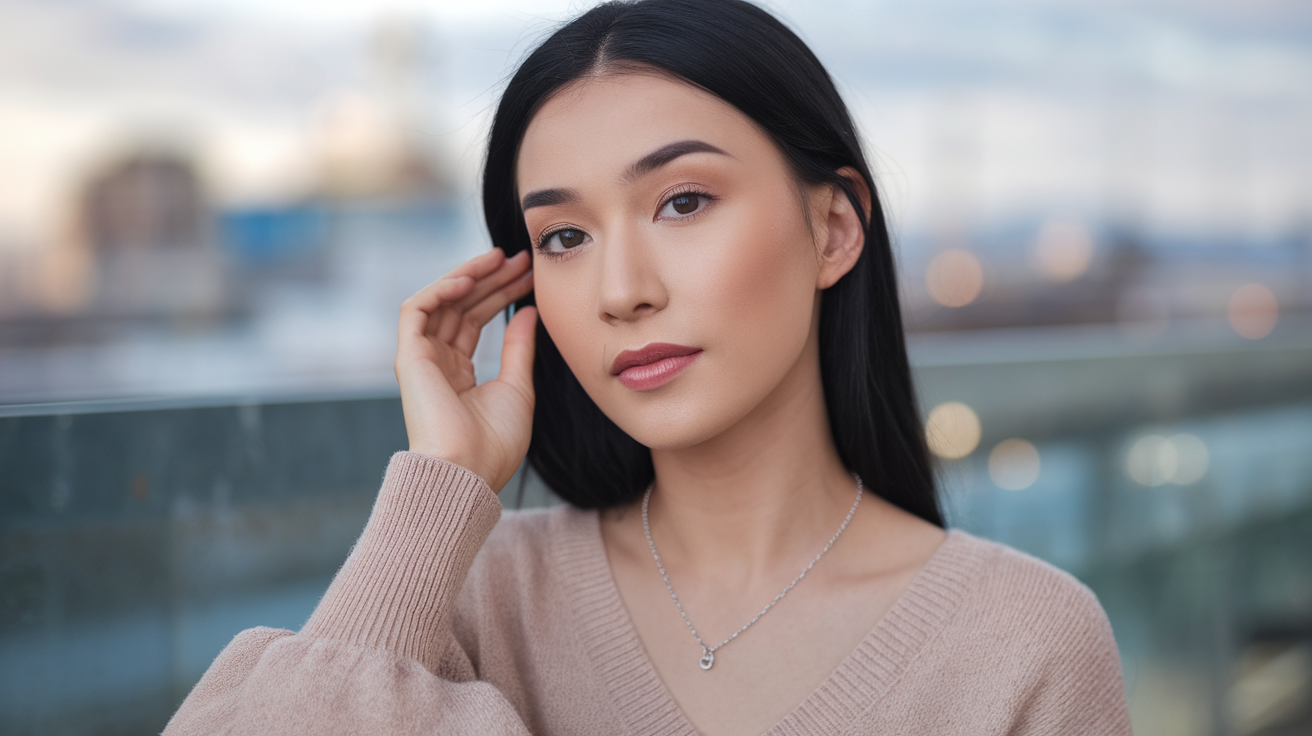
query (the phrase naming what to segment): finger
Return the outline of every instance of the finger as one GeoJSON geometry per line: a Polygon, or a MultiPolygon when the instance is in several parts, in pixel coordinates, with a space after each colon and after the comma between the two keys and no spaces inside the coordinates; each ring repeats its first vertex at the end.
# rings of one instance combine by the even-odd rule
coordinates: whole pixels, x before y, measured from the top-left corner
{"type": "Polygon", "coordinates": [[[476,282],[471,276],[444,277],[431,283],[404,301],[402,307],[407,308],[418,309],[427,313],[432,313],[441,305],[455,302],[467,295],[472,289],[476,282]]]}
{"type": "Polygon", "coordinates": [[[532,373],[533,369],[537,316],[537,308],[529,306],[517,311],[506,328],[502,349],[500,370],[498,380],[505,382],[516,388],[532,403],[534,395],[532,373]]]}
{"type": "Polygon", "coordinates": [[[533,287],[533,271],[530,270],[495,292],[489,295],[482,301],[465,312],[460,322],[460,329],[450,344],[457,350],[466,355],[471,356],[478,343],[483,327],[500,312],[532,291],[533,287]]]}
{"type": "Polygon", "coordinates": [[[454,341],[464,322],[464,313],[521,276],[525,272],[531,268],[531,262],[526,254],[518,254],[506,260],[498,270],[479,280],[470,291],[452,304],[452,309],[442,320],[434,334],[439,340],[449,343],[454,341]]]}
{"type": "Polygon", "coordinates": [[[506,259],[495,270],[479,279],[473,291],[461,298],[460,303],[461,308],[465,308],[479,302],[489,294],[495,291],[505,284],[513,280],[532,267],[532,262],[526,249],[506,259]]]}
{"type": "Polygon", "coordinates": [[[532,263],[526,251],[522,251],[505,260],[497,270],[479,280],[471,290],[454,305],[461,311],[465,311],[482,301],[488,296],[518,278],[532,267],[532,263]]]}
{"type": "Polygon", "coordinates": [[[440,279],[403,302],[399,322],[399,335],[422,335],[429,330],[429,322],[441,305],[456,301],[466,295],[474,286],[474,280],[466,275],[460,277],[440,279]]]}
{"type": "Polygon", "coordinates": [[[469,259],[445,275],[447,277],[469,276],[477,280],[496,270],[505,259],[504,250],[495,247],[489,251],[469,259]]]}
{"type": "MultiPolygon", "coordinates": [[[[470,284],[475,284],[481,279],[497,271],[505,260],[503,251],[497,247],[492,250],[470,259],[440,278],[432,282],[408,299],[425,311],[432,312],[442,301],[435,298],[446,284],[463,281],[463,277],[468,277],[470,284]]],[[[447,297],[451,299],[457,299],[460,297],[447,297]]]]}

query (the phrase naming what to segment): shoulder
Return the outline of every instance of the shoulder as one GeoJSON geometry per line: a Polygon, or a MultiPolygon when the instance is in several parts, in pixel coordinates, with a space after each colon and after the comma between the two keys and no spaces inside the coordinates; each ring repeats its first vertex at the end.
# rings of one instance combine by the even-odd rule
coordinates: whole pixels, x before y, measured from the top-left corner
{"type": "MultiPolygon", "coordinates": [[[[1110,624],[1094,593],[1070,574],[1015,549],[953,529],[921,574],[912,603],[901,610],[933,634],[900,683],[904,696],[931,690],[1011,734],[1058,733],[1129,734],[1129,724],[1117,648],[1110,624]]],[[[916,709],[914,697],[905,702],[908,714],[916,709]]]]}
{"type": "Polygon", "coordinates": [[[526,552],[539,551],[547,544],[554,518],[570,511],[569,507],[555,506],[555,507],[526,510],[505,510],[480,551],[480,558],[513,558],[526,552]]]}
{"type": "Polygon", "coordinates": [[[991,685],[982,688],[1014,703],[1011,714],[1016,733],[1057,733],[1078,727],[1085,733],[1129,734],[1129,725],[1119,654],[1111,625],[1095,594],[1072,575],[1028,554],[954,530],[949,537],[963,561],[974,561],[975,580],[946,639],[956,660],[972,662],[977,672],[986,672],[991,685]]]}
{"type": "Polygon", "coordinates": [[[550,657],[563,647],[562,637],[569,634],[560,624],[568,619],[572,599],[567,591],[577,586],[580,565],[577,560],[595,557],[598,544],[596,514],[561,505],[547,509],[505,512],[479,551],[458,596],[452,618],[453,635],[481,678],[497,680],[503,688],[517,692],[527,687],[516,673],[534,670],[527,662],[550,657]]]}
{"type": "Polygon", "coordinates": [[[545,509],[505,511],[474,559],[458,600],[457,616],[468,621],[471,617],[489,624],[491,618],[506,624],[510,619],[539,616],[547,612],[548,602],[556,600],[564,577],[570,575],[568,560],[591,553],[593,545],[598,544],[596,513],[561,505],[545,509]]]}
{"type": "Polygon", "coordinates": [[[1084,638],[1094,634],[1111,642],[1111,631],[1105,614],[1095,594],[1072,575],[1030,555],[1001,544],[979,538],[959,530],[952,530],[944,544],[951,546],[949,564],[973,579],[965,607],[978,618],[969,622],[972,628],[996,627],[1017,628],[1054,646],[1062,645],[1065,636],[1084,638]]]}
{"type": "Polygon", "coordinates": [[[576,544],[586,539],[592,514],[564,505],[528,510],[506,510],[486,540],[475,559],[470,575],[470,580],[481,578],[494,579],[506,582],[542,576],[551,572],[556,549],[563,545],[576,544]]]}
{"type": "Polygon", "coordinates": [[[578,508],[562,503],[542,508],[504,510],[498,523],[489,536],[484,547],[488,552],[490,558],[498,558],[504,555],[545,552],[551,546],[562,544],[582,544],[593,540],[597,534],[597,512],[578,508]]]}
{"type": "Polygon", "coordinates": [[[1116,647],[1108,619],[1094,592],[1072,575],[1030,555],[998,543],[985,540],[959,530],[952,530],[925,572],[944,581],[959,591],[959,609],[954,614],[951,629],[1005,646],[1006,656],[1030,659],[1035,663],[1080,657],[1097,650],[1116,658],[1116,647]]]}

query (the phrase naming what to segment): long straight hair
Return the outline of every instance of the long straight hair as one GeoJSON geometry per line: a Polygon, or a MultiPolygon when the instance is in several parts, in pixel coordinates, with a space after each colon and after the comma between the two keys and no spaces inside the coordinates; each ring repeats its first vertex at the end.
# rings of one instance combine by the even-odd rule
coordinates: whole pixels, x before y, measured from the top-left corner
{"type": "MultiPolygon", "coordinates": [[[[822,295],[819,334],[820,369],[831,432],[841,460],[873,492],[906,511],[939,526],[944,526],[907,358],[893,259],[882,208],[851,117],[827,71],[800,38],[767,12],[742,0],[642,0],[600,4],[558,29],[526,58],[508,83],[493,120],[483,181],[484,214],[493,244],[510,256],[531,246],[514,176],[520,144],[533,115],[559,89],[586,76],[629,69],[652,69],[687,82],[725,100],[759,125],[782,153],[798,183],[840,187],[858,213],[866,210],[861,195],[838,170],[848,166],[858,172],[871,196],[870,218],[863,220],[864,248],[854,267],[822,295]]],[[[528,459],[536,472],[564,501],[581,508],[611,508],[635,502],[655,475],[649,450],[614,424],[587,395],[539,321],[534,371],[536,402],[528,459]]],[[[515,306],[534,303],[531,295],[515,306]]]]}

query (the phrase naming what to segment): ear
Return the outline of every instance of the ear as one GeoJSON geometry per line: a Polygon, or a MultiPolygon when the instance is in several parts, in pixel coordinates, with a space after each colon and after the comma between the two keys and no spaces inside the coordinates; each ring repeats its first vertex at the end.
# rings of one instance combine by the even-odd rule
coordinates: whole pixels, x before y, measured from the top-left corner
{"type": "Polygon", "coordinates": [[[864,180],[853,167],[843,167],[837,173],[848,181],[861,203],[862,210],[857,210],[841,187],[834,185],[828,186],[828,195],[822,200],[819,215],[823,217],[826,225],[818,253],[820,260],[820,267],[815,288],[823,290],[833,285],[855,265],[866,243],[862,223],[868,221],[871,204],[871,194],[864,180]]]}

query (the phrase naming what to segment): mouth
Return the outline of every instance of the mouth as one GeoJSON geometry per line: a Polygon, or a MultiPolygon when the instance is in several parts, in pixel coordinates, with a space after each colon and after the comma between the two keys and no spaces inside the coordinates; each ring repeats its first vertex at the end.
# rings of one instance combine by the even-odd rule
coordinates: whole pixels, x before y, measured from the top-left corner
{"type": "Polygon", "coordinates": [[[624,350],[616,357],[612,365],[611,372],[628,388],[641,391],[654,389],[671,381],[702,353],[702,349],[693,347],[664,343],[651,343],[637,350],[624,350]]]}

